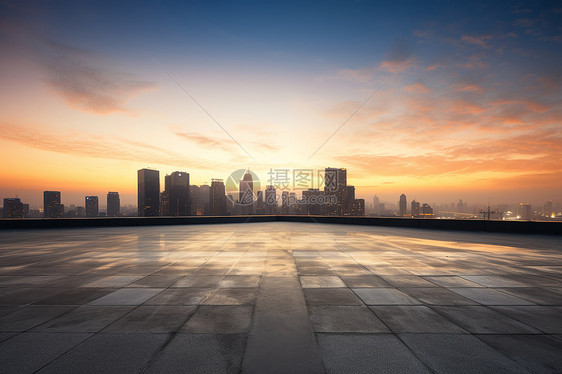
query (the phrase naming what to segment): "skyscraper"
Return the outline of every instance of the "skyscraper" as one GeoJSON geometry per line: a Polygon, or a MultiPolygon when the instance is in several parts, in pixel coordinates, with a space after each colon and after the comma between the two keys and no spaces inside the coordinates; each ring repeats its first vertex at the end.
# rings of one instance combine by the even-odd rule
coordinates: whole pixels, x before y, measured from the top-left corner
{"type": "Polygon", "coordinates": [[[24,205],[19,198],[4,198],[3,203],[3,218],[24,218],[24,205]]]}
{"type": "Polygon", "coordinates": [[[169,216],[187,216],[191,214],[190,193],[189,174],[185,172],[175,171],[170,176],[169,205],[169,216]]]}
{"type": "Polygon", "coordinates": [[[159,171],[150,169],[140,169],[138,172],[138,216],[142,217],[159,216],[159,206],[160,190],[159,171]]]}
{"type": "Polygon", "coordinates": [[[355,214],[354,213],[355,209],[354,208],[356,203],[355,202],[355,187],[353,186],[346,186],[345,200],[344,209],[343,215],[357,215],[355,214]]]}
{"type": "Polygon", "coordinates": [[[277,214],[278,206],[276,191],[276,190],[275,186],[271,185],[267,185],[265,191],[265,198],[266,214],[270,215],[274,215],[277,214]]]}
{"type": "Polygon", "coordinates": [[[331,196],[335,197],[337,203],[333,204],[327,204],[327,215],[335,215],[340,216],[344,214],[345,210],[346,199],[347,173],[345,168],[326,168],[324,176],[324,193],[326,197],[331,196]]]}
{"type": "Polygon", "coordinates": [[[86,216],[89,217],[98,217],[99,215],[99,205],[98,196],[86,196],[85,198],[85,202],[86,216]]]}
{"type": "Polygon", "coordinates": [[[253,214],[253,204],[254,200],[253,189],[253,178],[249,170],[244,174],[243,179],[239,181],[239,199],[238,201],[241,207],[241,214],[253,214]]]}
{"type": "Polygon", "coordinates": [[[221,216],[226,215],[226,202],[225,187],[224,183],[222,179],[212,179],[210,189],[209,203],[210,205],[210,215],[215,216],[221,216]]]}
{"type": "Polygon", "coordinates": [[[411,216],[414,217],[419,217],[421,212],[420,203],[413,200],[411,203],[411,216]]]}
{"type": "Polygon", "coordinates": [[[108,192],[107,197],[107,217],[116,217],[120,216],[120,200],[119,193],[117,192],[108,192]]]}
{"type": "Polygon", "coordinates": [[[406,216],[407,212],[407,201],[405,193],[400,195],[399,206],[399,216],[402,217],[406,216]]]}
{"type": "Polygon", "coordinates": [[[61,195],[60,191],[44,191],[44,218],[61,218],[64,214],[64,207],[61,203],[61,195]]]}

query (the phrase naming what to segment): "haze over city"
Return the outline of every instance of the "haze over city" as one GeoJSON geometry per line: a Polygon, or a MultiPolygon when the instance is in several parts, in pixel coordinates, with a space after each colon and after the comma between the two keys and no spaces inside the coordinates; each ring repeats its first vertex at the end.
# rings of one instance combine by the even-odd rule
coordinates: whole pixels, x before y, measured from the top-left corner
{"type": "Polygon", "coordinates": [[[400,194],[428,202],[511,203],[527,202],[540,206],[550,200],[559,201],[562,181],[561,42],[561,8],[558,2],[515,2],[496,4],[339,2],[176,2],[132,4],[107,2],[1,2],[0,25],[0,113],[1,197],[18,197],[34,206],[42,206],[42,190],[62,190],[64,204],[83,204],[85,195],[102,195],[119,190],[122,204],[136,204],[136,170],[150,166],[166,173],[178,170],[190,172],[192,184],[210,184],[212,178],[227,178],[232,171],[248,167],[265,181],[270,168],[321,169],[330,166],[350,169],[349,182],[356,187],[357,196],[371,202],[375,194],[383,200],[396,202],[400,194]]]}

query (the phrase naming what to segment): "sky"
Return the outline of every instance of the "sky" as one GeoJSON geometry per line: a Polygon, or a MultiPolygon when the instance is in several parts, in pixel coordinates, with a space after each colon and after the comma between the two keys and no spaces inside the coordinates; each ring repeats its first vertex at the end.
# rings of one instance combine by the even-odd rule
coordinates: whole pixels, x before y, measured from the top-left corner
{"type": "Polygon", "coordinates": [[[250,168],[265,186],[279,170],[322,170],[326,167],[347,168],[348,183],[356,186],[357,197],[397,201],[401,192],[419,201],[446,203],[455,201],[504,203],[561,201],[562,194],[562,3],[554,1],[535,2],[365,1],[120,1],[0,1],[0,197],[18,197],[34,206],[42,206],[42,190],[60,190],[64,204],[83,204],[85,195],[99,195],[103,207],[107,191],[120,191],[122,204],[136,204],[137,169],[148,167],[160,170],[161,178],[176,170],[190,173],[191,184],[209,184],[212,178],[226,179],[236,170],[250,168]]]}

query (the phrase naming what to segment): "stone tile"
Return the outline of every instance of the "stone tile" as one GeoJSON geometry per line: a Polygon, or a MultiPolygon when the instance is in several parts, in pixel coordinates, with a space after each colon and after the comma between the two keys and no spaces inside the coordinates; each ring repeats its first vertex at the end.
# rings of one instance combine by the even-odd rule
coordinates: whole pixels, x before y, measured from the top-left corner
{"type": "Polygon", "coordinates": [[[467,333],[464,329],[456,325],[426,306],[415,306],[372,306],[370,307],[381,320],[395,333],[467,333]]]}
{"type": "Polygon", "coordinates": [[[128,275],[117,275],[113,276],[107,276],[84,285],[81,287],[105,288],[119,288],[124,287],[142,278],[142,276],[128,275]]]}
{"type": "Polygon", "coordinates": [[[562,309],[542,306],[494,306],[493,309],[510,317],[549,334],[558,334],[562,333],[562,309]]]}
{"type": "Polygon", "coordinates": [[[223,288],[258,288],[261,277],[257,275],[227,275],[218,285],[218,287],[223,288]]]}
{"type": "Polygon", "coordinates": [[[428,305],[480,305],[473,300],[464,297],[445,288],[440,287],[426,288],[417,287],[419,288],[401,288],[401,291],[428,305]]]}
{"type": "Polygon", "coordinates": [[[559,371],[562,367],[562,341],[546,335],[480,335],[477,337],[499,352],[510,358],[534,373],[553,373],[559,371]]]}
{"type": "Polygon", "coordinates": [[[453,287],[457,288],[464,287],[468,287],[472,288],[479,287],[484,287],[477,283],[468,280],[462,277],[456,276],[426,276],[425,279],[438,285],[444,287],[453,287]]]}
{"type": "Polygon", "coordinates": [[[393,286],[398,287],[438,287],[434,283],[430,282],[419,276],[413,275],[381,275],[381,278],[388,282],[393,286]]]}
{"type": "Polygon", "coordinates": [[[62,276],[47,276],[43,275],[37,276],[19,276],[13,275],[11,276],[0,276],[0,287],[13,287],[22,286],[26,287],[33,286],[38,286],[58,279],[62,276]]]}
{"type": "Polygon", "coordinates": [[[168,334],[110,334],[98,333],[51,363],[42,369],[39,373],[107,373],[140,372],[148,363],[152,356],[158,352],[169,338],[168,334]]]}
{"type": "Polygon", "coordinates": [[[103,332],[118,333],[175,333],[187,320],[197,307],[194,306],[140,306],[105,328],[103,332]]]}
{"type": "Polygon", "coordinates": [[[436,373],[527,373],[529,372],[513,361],[490,347],[472,335],[450,334],[401,334],[400,337],[416,355],[417,357],[436,373]]]}
{"type": "Polygon", "coordinates": [[[420,304],[420,302],[400,291],[394,288],[354,288],[353,290],[363,301],[366,305],[397,305],[420,304]]]}
{"type": "Polygon", "coordinates": [[[390,333],[388,329],[374,313],[368,308],[360,306],[317,306],[308,308],[312,325],[315,332],[338,333],[336,332],[377,333],[390,333]]]}
{"type": "Polygon", "coordinates": [[[303,288],[335,288],[346,287],[346,286],[339,277],[335,276],[300,276],[300,281],[303,288]]]}
{"type": "Polygon", "coordinates": [[[202,304],[207,305],[254,305],[256,300],[257,294],[257,289],[243,288],[217,288],[209,294],[202,304]]]}
{"type": "Polygon", "coordinates": [[[22,288],[5,294],[0,296],[0,305],[23,305],[35,303],[54,295],[61,293],[68,290],[67,288],[43,288],[38,287],[34,288],[22,288]]]}
{"type": "Polygon", "coordinates": [[[307,304],[313,306],[323,306],[330,305],[334,306],[355,305],[363,305],[363,303],[350,289],[344,288],[312,288],[310,289],[303,289],[303,291],[307,304]]]}
{"type": "Polygon", "coordinates": [[[110,293],[115,291],[115,289],[109,288],[77,288],[59,293],[55,295],[39,301],[35,304],[44,305],[81,305],[97,299],[110,293]]]}
{"type": "Polygon", "coordinates": [[[486,287],[492,287],[496,288],[501,287],[523,287],[527,286],[526,284],[507,278],[500,276],[488,276],[475,275],[471,276],[463,276],[461,277],[470,281],[474,282],[486,287]]]}
{"type": "Polygon", "coordinates": [[[246,336],[241,334],[179,334],[174,337],[151,363],[145,373],[181,373],[187,370],[191,373],[195,374],[199,373],[236,374],[240,372],[242,360],[246,343],[246,336]]]}
{"type": "Polygon", "coordinates": [[[368,334],[362,335],[332,334],[316,334],[327,373],[429,373],[428,369],[417,359],[403,343],[392,334],[368,334]]]}
{"type": "Polygon", "coordinates": [[[481,334],[537,334],[541,332],[531,327],[494,310],[484,306],[433,306],[432,309],[462,328],[472,333],[481,334]]]}
{"type": "Polygon", "coordinates": [[[562,306],[562,295],[554,292],[549,291],[545,289],[537,287],[532,287],[528,288],[500,288],[499,290],[505,293],[507,293],[526,300],[539,305],[543,305],[562,306]]]}
{"type": "Polygon", "coordinates": [[[0,343],[0,371],[3,373],[33,373],[91,336],[91,334],[67,334],[23,333],[8,340],[0,343]]]}
{"type": "Polygon", "coordinates": [[[73,307],[67,306],[27,306],[0,317],[0,332],[10,332],[25,331],[30,329],[54,318],[74,308],[73,307]]]}
{"type": "Polygon", "coordinates": [[[47,322],[35,328],[33,332],[49,332],[53,333],[58,332],[71,332],[75,333],[82,332],[98,332],[133,309],[131,306],[96,306],[84,305],[47,322]]]}
{"type": "Polygon", "coordinates": [[[340,277],[348,287],[352,288],[385,287],[393,287],[381,278],[377,276],[371,275],[360,275],[358,276],[340,276],[340,277]]]}
{"type": "Polygon", "coordinates": [[[204,333],[219,334],[242,333],[247,333],[249,329],[253,310],[253,306],[205,306],[201,305],[195,312],[185,325],[180,329],[180,333],[204,333]]]}
{"type": "Polygon", "coordinates": [[[180,280],[175,284],[171,287],[192,287],[211,288],[216,287],[219,283],[225,276],[219,275],[191,275],[180,280]]]}
{"type": "Polygon", "coordinates": [[[145,287],[162,288],[166,288],[176,284],[179,280],[183,278],[182,276],[174,275],[150,275],[133,282],[125,287],[145,287]]]}
{"type": "Polygon", "coordinates": [[[164,290],[165,289],[159,288],[122,288],[107,295],[93,301],[88,304],[93,305],[138,305],[142,304],[164,290]]]}
{"type": "Polygon", "coordinates": [[[502,292],[494,289],[486,288],[450,288],[450,290],[484,305],[533,305],[533,303],[525,300],[502,292]]]}
{"type": "Polygon", "coordinates": [[[210,294],[213,289],[211,288],[171,288],[163,291],[146,302],[145,305],[198,305],[210,294]]]}

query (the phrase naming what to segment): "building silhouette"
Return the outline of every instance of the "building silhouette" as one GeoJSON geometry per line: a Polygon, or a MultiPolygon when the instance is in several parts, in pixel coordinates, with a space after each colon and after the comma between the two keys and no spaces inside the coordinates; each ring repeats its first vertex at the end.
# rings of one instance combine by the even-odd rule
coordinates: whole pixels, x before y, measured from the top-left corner
{"type": "Polygon", "coordinates": [[[210,209],[210,185],[203,185],[199,186],[195,185],[190,185],[190,192],[191,214],[194,215],[209,215],[210,209]]]}
{"type": "Polygon", "coordinates": [[[170,176],[169,201],[169,216],[186,216],[191,215],[190,188],[189,179],[189,174],[185,172],[175,171],[170,176]]]}
{"type": "Polygon", "coordinates": [[[399,216],[402,217],[406,216],[407,214],[407,201],[405,193],[400,195],[399,204],[399,216]]]}
{"type": "Polygon", "coordinates": [[[420,203],[413,200],[411,203],[411,216],[414,217],[419,217],[421,213],[421,208],[420,203]]]}
{"type": "Polygon", "coordinates": [[[532,213],[531,204],[525,203],[520,203],[519,212],[519,219],[524,220],[530,220],[533,218],[532,213]]]}
{"type": "Polygon", "coordinates": [[[276,190],[275,186],[271,185],[267,185],[265,191],[265,202],[266,210],[265,214],[272,215],[273,215],[277,214],[278,208],[278,204],[276,190]]]}
{"type": "Polygon", "coordinates": [[[421,208],[421,211],[420,216],[426,218],[433,218],[434,216],[434,212],[432,207],[428,204],[424,203],[421,208]]]}
{"type": "Polygon", "coordinates": [[[209,193],[210,191],[209,200],[210,210],[209,214],[213,216],[222,216],[226,215],[226,200],[225,187],[224,183],[222,179],[212,179],[210,188],[209,193]]]}
{"type": "Polygon", "coordinates": [[[60,191],[43,191],[44,205],[44,218],[59,218],[63,217],[64,213],[64,207],[61,203],[61,195],[60,191]]]}
{"type": "Polygon", "coordinates": [[[99,215],[99,205],[98,196],[86,196],[85,199],[85,204],[86,216],[89,217],[98,217],[99,215]]]}
{"type": "Polygon", "coordinates": [[[244,174],[243,179],[239,181],[239,197],[238,201],[240,205],[240,214],[253,214],[254,197],[253,184],[253,178],[249,170],[244,174]]]}
{"type": "Polygon", "coordinates": [[[345,205],[347,201],[346,197],[347,175],[346,169],[342,168],[326,168],[324,176],[324,194],[326,197],[331,196],[335,197],[336,203],[326,203],[326,214],[340,216],[345,214],[345,205]]]}
{"type": "Polygon", "coordinates": [[[317,189],[311,188],[302,192],[303,200],[306,202],[304,206],[304,210],[303,214],[312,215],[325,215],[324,192],[317,189]]]}
{"type": "Polygon", "coordinates": [[[3,203],[3,218],[24,218],[25,216],[24,205],[19,198],[4,198],[3,203]]]}
{"type": "Polygon", "coordinates": [[[107,197],[107,217],[116,217],[120,216],[120,200],[119,193],[117,192],[108,192],[107,197]]]}
{"type": "Polygon", "coordinates": [[[159,170],[147,169],[140,169],[138,172],[138,217],[144,217],[159,216],[160,185],[159,176],[159,170]]]}

